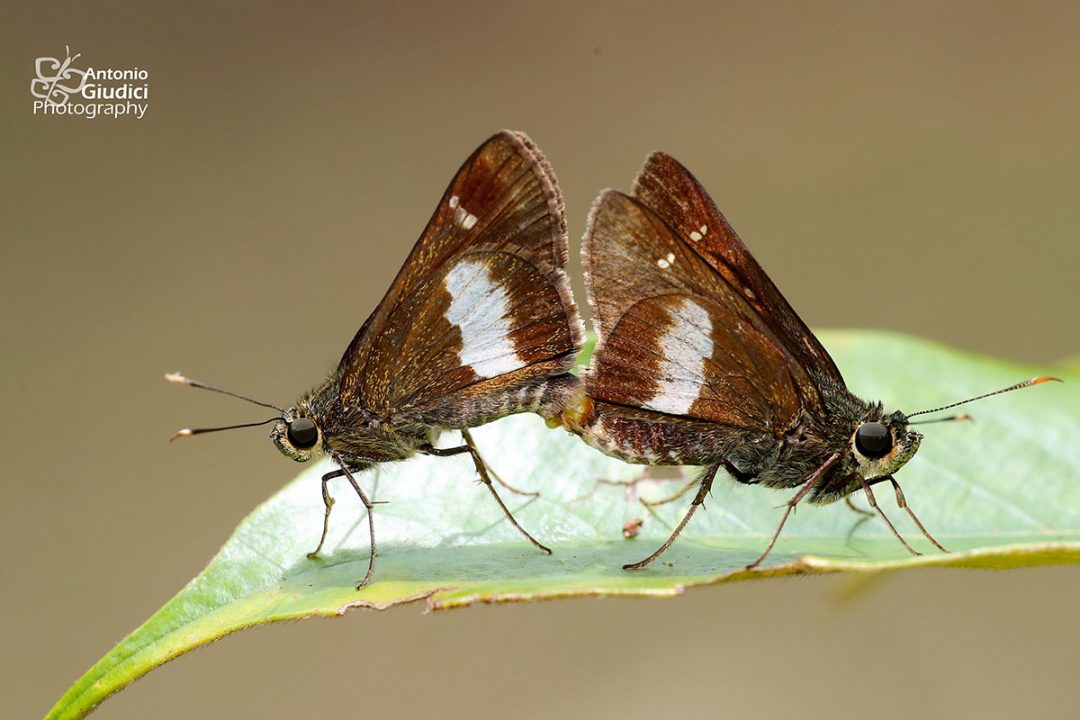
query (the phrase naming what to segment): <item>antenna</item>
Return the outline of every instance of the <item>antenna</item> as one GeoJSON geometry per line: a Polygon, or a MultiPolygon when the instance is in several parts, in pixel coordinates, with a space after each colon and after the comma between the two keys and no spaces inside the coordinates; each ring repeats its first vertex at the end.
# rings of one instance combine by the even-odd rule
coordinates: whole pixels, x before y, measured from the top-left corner
{"type": "Polygon", "coordinates": [[[975,422],[972,416],[966,413],[957,413],[959,414],[940,418],[921,420],[908,423],[908,424],[915,425],[936,423],[954,421],[966,421],[975,422]]]}
{"type": "Polygon", "coordinates": [[[185,428],[178,431],[171,436],[169,441],[172,442],[179,438],[185,437],[189,437],[194,435],[225,430],[260,426],[281,420],[281,418],[276,416],[265,421],[250,423],[208,428],[185,428]]]}
{"type": "Polygon", "coordinates": [[[1023,382],[1018,383],[1002,389],[987,393],[932,409],[924,410],[907,415],[909,419],[916,416],[937,412],[959,406],[967,403],[997,395],[1025,388],[1050,381],[1064,382],[1058,378],[1046,376],[1039,376],[1023,382]]]}
{"type": "Polygon", "coordinates": [[[264,407],[276,410],[284,415],[285,411],[281,408],[275,405],[255,400],[251,398],[225,389],[214,387],[193,379],[186,377],[179,373],[168,373],[164,376],[167,381],[176,384],[185,385],[226,395],[239,399],[264,407]]]}

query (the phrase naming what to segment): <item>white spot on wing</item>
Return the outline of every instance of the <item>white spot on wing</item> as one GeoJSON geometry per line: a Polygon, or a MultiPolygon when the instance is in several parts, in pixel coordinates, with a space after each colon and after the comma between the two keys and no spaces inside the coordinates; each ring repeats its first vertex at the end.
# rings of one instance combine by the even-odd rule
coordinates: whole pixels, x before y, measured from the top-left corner
{"type": "Polygon", "coordinates": [[[477,222],[477,217],[460,205],[457,196],[452,196],[450,203],[450,207],[455,208],[454,222],[466,230],[470,230],[477,222]]]}
{"type": "Polygon", "coordinates": [[[690,234],[690,239],[695,242],[700,241],[703,237],[701,233],[697,231],[692,231],[690,234]]]}
{"type": "Polygon", "coordinates": [[[670,262],[664,258],[657,259],[657,265],[662,269],[666,269],[670,267],[670,262]]]}
{"type": "Polygon", "coordinates": [[[699,229],[702,236],[706,235],[708,233],[708,229],[706,225],[702,225],[699,229]]]}
{"type": "Polygon", "coordinates": [[[691,300],[683,298],[678,305],[670,310],[673,324],[658,341],[664,353],[657,380],[658,388],[656,395],[642,404],[645,408],[676,415],[685,415],[698,397],[705,382],[705,365],[712,358],[713,349],[711,320],[706,309],[691,300]]]}
{"type": "Polygon", "coordinates": [[[459,328],[462,340],[460,360],[462,366],[470,366],[480,378],[490,378],[524,367],[527,363],[517,355],[509,334],[511,329],[507,316],[510,305],[510,299],[505,289],[492,280],[489,269],[483,261],[466,259],[457,264],[445,275],[444,286],[452,299],[444,315],[449,322],[459,328]]]}

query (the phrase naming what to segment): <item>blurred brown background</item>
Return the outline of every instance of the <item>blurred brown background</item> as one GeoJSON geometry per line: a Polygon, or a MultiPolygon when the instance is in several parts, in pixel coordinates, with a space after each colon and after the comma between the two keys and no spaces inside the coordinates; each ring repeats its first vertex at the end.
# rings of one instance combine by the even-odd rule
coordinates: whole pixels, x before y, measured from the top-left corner
{"type": "MultiPolygon", "coordinates": [[[[6,461],[0,510],[3,716],[40,717],[79,674],[200,570],[243,515],[296,472],[258,430],[169,447],[166,437],[183,424],[243,421],[251,414],[234,402],[167,386],[160,373],[176,369],[277,402],[288,402],[324,374],[385,289],[456,167],[479,142],[501,126],[527,130],[546,152],[562,181],[575,250],[590,201],[604,185],[626,188],[648,150],[666,149],[694,169],[784,292],[812,326],[890,327],[1005,357],[1048,363],[1080,349],[1076,320],[1080,215],[1080,6],[1036,3],[559,3],[301,4],[96,2],[4,5],[0,27],[2,330],[0,441],[6,461]],[[61,54],[66,43],[88,64],[150,70],[150,109],[143,120],[33,117],[28,89],[36,56],[61,54]]],[[[104,704],[102,718],[489,717],[793,716],[1046,717],[1075,715],[1078,573],[1063,568],[993,574],[929,571],[896,577],[850,604],[836,604],[837,579],[802,579],[697,590],[677,601],[585,601],[481,608],[427,618],[415,608],[257,629],[184,657],[104,704]]]]}

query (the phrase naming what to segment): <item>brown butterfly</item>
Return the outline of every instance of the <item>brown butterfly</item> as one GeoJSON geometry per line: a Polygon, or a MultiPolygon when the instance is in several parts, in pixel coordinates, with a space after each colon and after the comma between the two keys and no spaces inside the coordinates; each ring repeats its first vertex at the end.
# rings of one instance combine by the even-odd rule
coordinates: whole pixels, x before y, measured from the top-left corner
{"type": "MultiPolygon", "coordinates": [[[[665,543],[650,556],[625,568],[642,568],[670,547],[708,493],[717,473],[723,468],[738,482],[777,488],[796,488],[767,547],[748,567],[756,567],[772,549],[792,509],[808,495],[811,503],[830,503],[863,489],[869,502],[904,546],[914,553],[876,503],[871,485],[891,482],[899,502],[929,541],[944,551],[911,511],[893,474],[914,455],[923,436],[909,429],[909,417],[953,407],[962,403],[906,415],[860,399],[849,392],[833,360],[763,271],[697,180],[672,157],[657,152],[648,158],[629,195],[608,189],[597,198],[589,220],[583,247],[587,289],[598,340],[584,388],[562,414],[563,424],[603,452],[633,463],[706,466],[690,508],[665,543]]],[[[1041,376],[997,392],[1005,392],[1052,379],[1041,376]]]]}
{"type": "Polygon", "coordinates": [[[275,422],[270,436],[281,452],[301,463],[325,453],[340,467],[321,478],[325,511],[322,537],[310,557],[317,556],[325,541],[333,500],[326,489],[329,480],[345,475],[367,510],[370,540],[369,567],[358,588],[371,579],[376,552],[371,503],[354,476],[378,463],[406,459],[418,453],[442,456],[469,453],[481,479],[511,523],[540,550],[551,552],[519,525],[496,491],[491,479],[501,482],[483,461],[467,429],[514,413],[535,412],[549,419],[557,415],[579,381],[568,373],[581,346],[582,327],[566,273],[568,246],[562,198],[553,171],[534,144],[523,133],[503,131],[482,144],[460,168],[388,292],[351,341],[333,375],[286,410],[173,374],[165,376],[171,381],[220,392],[277,410],[280,415],[263,422],[221,428],[183,429],[175,437],[275,422]],[[433,446],[434,437],[442,430],[460,430],[465,444],[444,450],[433,446]]]}

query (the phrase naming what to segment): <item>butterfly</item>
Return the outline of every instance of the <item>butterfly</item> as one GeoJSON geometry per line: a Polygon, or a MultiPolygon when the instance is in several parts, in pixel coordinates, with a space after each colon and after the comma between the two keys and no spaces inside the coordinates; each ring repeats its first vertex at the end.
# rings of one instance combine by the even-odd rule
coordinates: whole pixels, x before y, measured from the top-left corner
{"type": "Polygon", "coordinates": [[[532,412],[555,419],[580,381],[569,373],[582,344],[583,330],[567,274],[568,242],[562,197],[552,169],[534,143],[521,132],[503,131],[484,142],[461,166],[384,298],[356,333],[331,376],[287,409],[261,402],[175,374],[165,376],[171,381],[227,394],[276,410],[280,414],[266,421],[222,428],[183,429],[173,437],[272,423],[271,438],[281,452],[299,463],[327,454],[338,467],[321,478],[325,511],[322,536],[310,557],[318,555],[325,542],[333,500],[326,485],[332,479],[345,476],[367,510],[370,544],[367,574],[356,585],[362,588],[372,577],[376,553],[371,503],[355,476],[379,463],[408,459],[418,453],[439,456],[469,454],[484,485],[513,526],[542,552],[552,552],[518,524],[494,487],[493,478],[509,488],[485,464],[468,429],[513,413],[532,412]],[[435,448],[433,439],[444,430],[460,430],[464,444],[450,448],[435,448]]]}
{"type": "Polygon", "coordinates": [[[70,50],[66,45],[66,58],[62,61],[56,58],[44,57],[37,58],[35,62],[35,72],[37,77],[31,80],[31,94],[50,103],[61,105],[67,103],[71,95],[81,93],[87,81],[87,71],[71,67],[71,63],[78,58],[81,54],[71,57],[70,50]],[[72,85],[62,85],[60,81],[70,81],[74,79],[76,83],[72,85]]]}
{"type": "Polygon", "coordinates": [[[691,506],[664,544],[648,557],[624,568],[642,568],[669,548],[700,506],[721,469],[740,483],[794,491],[766,548],[747,568],[757,567],[771,551],[792,510],[803,500],[823,505],[860,492],[906,548],[915,553],[875,501],[872,485],[890,482],[902,507],[932,544],[945,551],[915,516],[893,475],[917,452],[923,436],[911,429],[913,416],[948,409],[973,400],[1055,379],[1040,377],[976,398],[908,415],[856,397],[848,389],[832,358],[757,263],[696,178],[671,156],[656,152],[648,157],[629,195],[609,189],[600,194],[591,211],[582,248],[588,296],[598,341],[583,387],[562,413],[562,424],[601,451],[632,463],[704,466],[691,506]]]}

